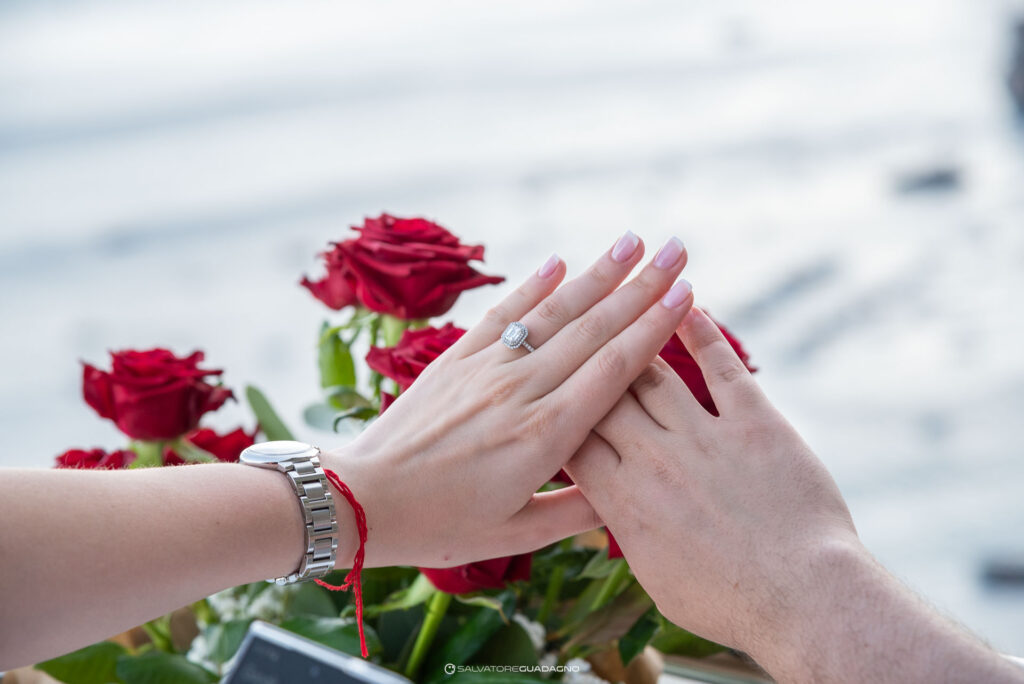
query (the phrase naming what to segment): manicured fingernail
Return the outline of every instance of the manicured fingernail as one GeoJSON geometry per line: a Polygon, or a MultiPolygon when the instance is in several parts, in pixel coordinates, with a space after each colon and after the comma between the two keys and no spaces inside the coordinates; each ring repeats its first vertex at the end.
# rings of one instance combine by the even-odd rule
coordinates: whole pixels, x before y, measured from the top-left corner
{"type": "Polygon", "coordinates": [[[639,239],[632,231],[628,231],[614,244],[611,254],[612,259],[618,262],[625,262],[634,254],[639,243],[639,239]]]}
{"type": "Polygon", "coordinates": [[[684,249],[684,245],[680,239],[676,237],[672,237],[663,245],[654,258],[653,263],[657,268],[668,269],[675,265],[682,254],[684,249]]]}
{"type": "Polygon", "coordinates": [[[552,275],[555,271],[561,260],[557,254],[552,254],[544,264],[538,269],[537,274],[540,278],[546,278],[552,275]]]}
{"type": "Polygon", "coordinates": [[[661,301],[662,305],[669,309],[673,309],[679,306],[685,301],[692,291],[692,286],[686,279],[681,279],[675,283],[672,287],[664,296],[661,301]]]}

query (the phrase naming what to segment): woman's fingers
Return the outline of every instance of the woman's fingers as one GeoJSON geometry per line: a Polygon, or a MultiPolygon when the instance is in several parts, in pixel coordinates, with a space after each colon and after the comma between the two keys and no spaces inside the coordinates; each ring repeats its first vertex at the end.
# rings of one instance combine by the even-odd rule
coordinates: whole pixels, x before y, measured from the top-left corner
{"type": "Polygon", "coordinates": [[[563,422],[585,426],[594,425],[612,408],[633,381],[656,356],[693,304],[692,289],[687,281],[681,279],[659,300],[630,325],[599,349],[563,383],[545,398],[554,402],[555,410],[561,411],[563,422]]]}
{"type": "Polygon", "coordinates": [[[752,376],[715,323],[699,308],[693,307],[678,327],[677,333],[682,343],[694,358],[699,367],[720,415],[727,415],[735,410],[757,405],[764,401],[764,396],[752,376]]]}
{"type": "MultiPolygon", "coordinates": [[[[582,275],[570,281],[546,298],[521,318],[529,333],[527,340],[535,348],[545,343],[559,331],[614,291],[629,274],[643,256],[644,246],[641,240],[628,230],[617,242],[582,275]]],[[[526,352],[517,350],[508,359],[513,360],[526,352]]],[[[521,319],[509,318],[506,323],[521,319]]]]}
{"type": "Polygon", "coordinates": [[[498,304],[487,312],[483,320],[471,329],[454,345],[458,350],[458,355],[464,357],[488,346],[498,340],[508,323],[519,320],[559,286],[566,273],[565,263],[554,253],[542,266],[514,291],[498,304]]]}
{"type": "Polygon", "coordinates": [[[516,553],[534,550],[568,537],[602,526],[603,523],[581,491],[574,485],[557,490],[534,494],[529,503],[511,518],[508,524],[511,538],[516,553]]]}
{"type": "Polygon", "coordinates": [[[592,499],[596,502],[603,500],[609,490],[617,485],[617,471],[621,463],[621,457],[612,446],[595,432],[591,432],[577,451],[564,467],[565,471],[582,490],[590,493],[592,499]]]}
{"type": "Polygon", "coordinates": [[[598,302],[587,311],[563,328],[526,360],[522,361],[524,369],[535,379],[533,384],[539,396],[555,389],[608,342],[640,317],[655,302],[666,293],[686,263],[686,252],[681,240],[673,237],[662,247],[654,258],[636,278],[598,302]]]}
{"type": "MultiPolygon", "coordinates": [[[[686,385],[666,361],[659,356],[652,361],[630,385],[630,391],[644,412],[657,423],[666,429],[675,430],[681,429],[699,420],[711,417],[696,399],[686,385]]],[[[616,408],[605,421],[618,412],[616,408]]]]}

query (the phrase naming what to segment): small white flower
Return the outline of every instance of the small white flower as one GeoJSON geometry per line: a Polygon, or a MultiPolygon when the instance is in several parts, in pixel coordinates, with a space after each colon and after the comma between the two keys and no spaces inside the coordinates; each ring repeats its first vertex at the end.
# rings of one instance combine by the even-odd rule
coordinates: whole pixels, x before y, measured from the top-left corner
{"type": "Polygon", "coordinates": [[[546,636],[546,631],[543,625],[538,622],[533,621],[520,612],[513,615],[513,621],[520,625],[528,635],[534,647],[535,651],[541,652],[545,646],[546,636]]]}

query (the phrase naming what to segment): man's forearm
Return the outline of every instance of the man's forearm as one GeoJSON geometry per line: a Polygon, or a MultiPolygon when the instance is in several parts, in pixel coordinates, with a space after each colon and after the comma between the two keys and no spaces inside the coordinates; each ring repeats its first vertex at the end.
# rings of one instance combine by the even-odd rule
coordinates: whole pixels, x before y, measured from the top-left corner
{"type": "Polygon", "coordinates": [[[36,662],[105,638],[224,588],[293,572],[303,552],[303,521],[293,492],[281,474],[231,463],[128,471],[6,470],[0,481],[0,670],[36,662]]]}
{"type": "Polygon", "coordinates": [[[781,622],[787,627],[765,642],[755,657],[779,682],[1024,682],[1024,670],[1002,658],[969,633],[937,613],[892,576],[859,545],[838,544],[815,554],[813,560],[802,570],[804,590],[781,622]]]}

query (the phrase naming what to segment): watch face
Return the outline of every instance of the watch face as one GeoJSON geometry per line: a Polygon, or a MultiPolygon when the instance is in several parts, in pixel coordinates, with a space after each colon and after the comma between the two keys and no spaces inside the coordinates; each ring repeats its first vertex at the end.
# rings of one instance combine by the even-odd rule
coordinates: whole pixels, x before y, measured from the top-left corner
{"type": "Polygon", "coordinates": [[[294,458],[307,458],[317,455],[318,449],[307,444],[295,441],[270,441],[256,444],[245,449],[240,456],[240,460],[244,463],[254,465],[266,464],[271,465],[294,458]]]}

